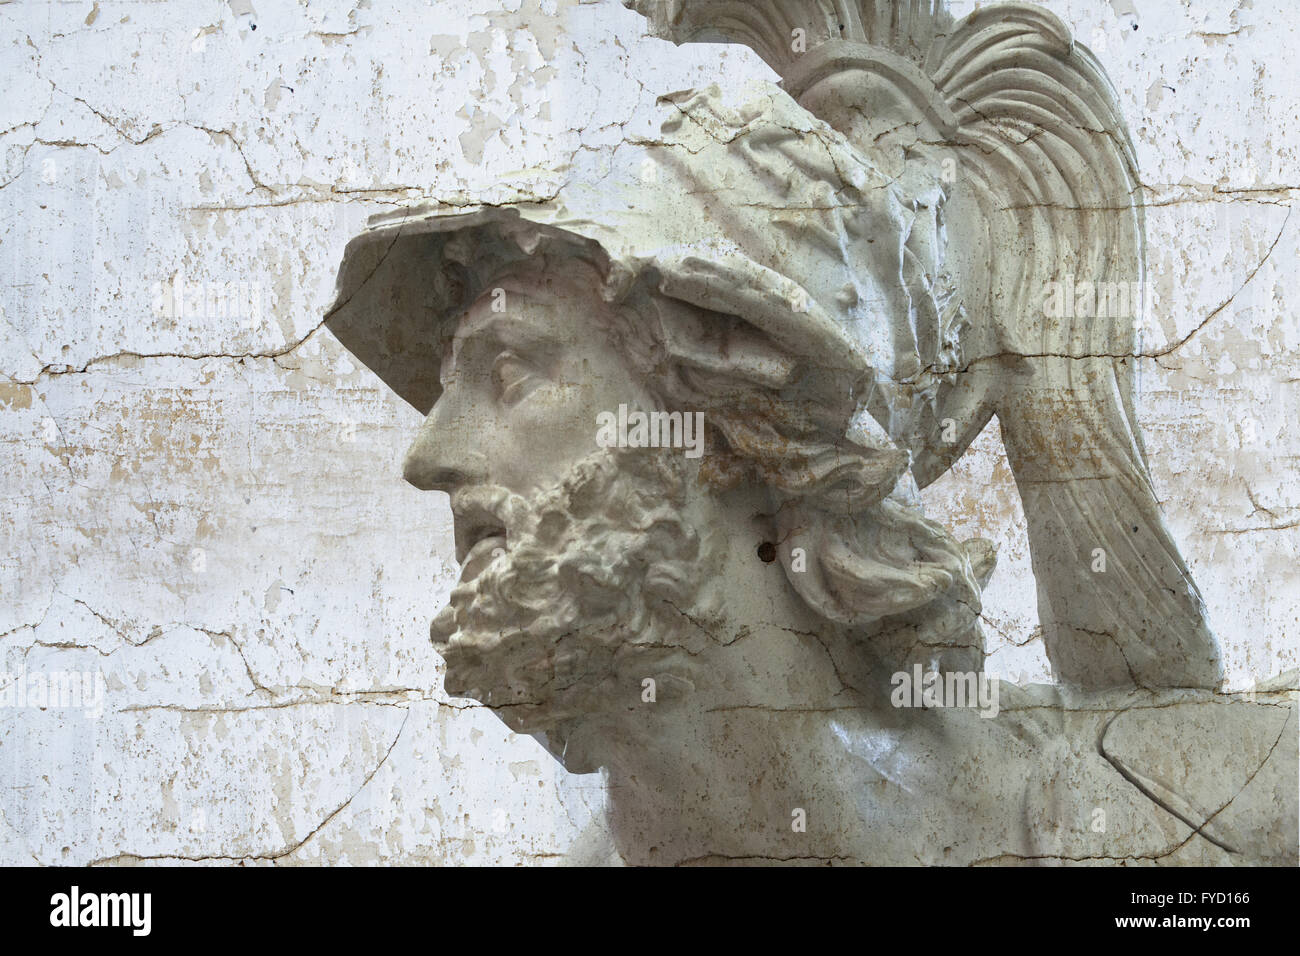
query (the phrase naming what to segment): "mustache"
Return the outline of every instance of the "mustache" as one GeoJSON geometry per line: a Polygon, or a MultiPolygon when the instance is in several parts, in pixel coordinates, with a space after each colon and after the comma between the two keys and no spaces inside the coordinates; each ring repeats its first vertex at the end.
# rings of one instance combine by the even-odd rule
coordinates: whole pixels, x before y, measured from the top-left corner
{"type": "Polygon", "coordinates": [[[531,510],[528,499],[500,485],[474,485],[453,491],[450,495],[451,510],[457,523],[465,521],[471,524],[486,522],[494,522],[511,530],[522,528],[525,517],[531,510]]]}
{"type": "MultiPolygon", "coordinates": [[[[565,491],[563,487],[539,489],[529,498],[500,485],[479,484],[457,489],[450,494],[458,558],[462,557],[474,542],[492,529],[504,530],[506,537],[503,547],[507,551],[516,551],[531,538],[539,516],[556,497],[565,491]]],[[[448,603],[430,624],[430,641],[441,651],[445,651],[453,635],[463,626],[470,606],[482,592],[484,581],[462,580],[455,585],[449,596],[448,603]]]]}
{"type": "MultiPolygon", "coordinates": [[[[561,479],[524,495],[498,484],[480,484],[454,489],[450,495],[458,553],[489,537],[501,538],[505,555],[454,586],[447,604],[431,623],[430,640],[440,650],[448,650],[456,631],[495,619],[498,628],[516,619],[552,618],[567,601],[579,601],[588,620],[607,613],[628,596],[619,581],[630,571],[623,567],[630,552],[637,552],[651,589],[675,599],[694,589],[684,573],[665,557],[695,558],[699,544],[696,534],[682,523],[686,486],[679,461],[666,455],[635,454],[621,449],[604,449],[575,463],[561,479]]],[[[480,643],[496,643],[485,634],[479,634],[480,643]]]]}

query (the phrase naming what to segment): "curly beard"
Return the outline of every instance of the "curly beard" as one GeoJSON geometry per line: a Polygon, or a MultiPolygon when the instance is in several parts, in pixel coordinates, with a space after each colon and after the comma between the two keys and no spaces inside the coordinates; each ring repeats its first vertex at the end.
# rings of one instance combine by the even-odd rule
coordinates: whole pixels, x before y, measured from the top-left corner
{"type": "Polygon", "coordinates": [[[448,607],[432,622],[431,639],[446,663],[445,688],[449,694],[477,699],[494,709],[516,732],[539,732],[573,718],[638,704],[645,678],[692,684],[690,659],[709,639],[692,622],[712,615],[701,603],[701,585],[713,578],[719,547],[705,547],[686,515],[692,493],[679,450],[608,449],[579,462],[562,481],[527,499],[497,486],[480,486],[456,492],[451,499],[456,514],[484,514],[506,531],[504,545],[477,575],[468,560],[466,579],[452,591],[448,607]]]}

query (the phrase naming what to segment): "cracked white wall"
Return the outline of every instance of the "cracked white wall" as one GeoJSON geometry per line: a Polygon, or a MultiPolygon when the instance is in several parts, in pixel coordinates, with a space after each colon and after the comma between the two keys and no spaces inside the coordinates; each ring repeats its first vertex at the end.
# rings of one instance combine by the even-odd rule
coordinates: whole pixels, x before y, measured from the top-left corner
{"type": "MultiPolygon", "coordinates": [[[[11,673],[103,671],[107,689],[103,716],[33,706],[0,708],[0,862],[187,859],[299,862],[547,861],[563,853],[602,799],[599,778],[566,776],[531,739],[512,737],[488,711],[446,699],[426,629],[455,575],[446,500],[403,485],[399,463],[419,419],[320,328],[342,248],[368,215],[417,198],[493,203],[553,193],[574,150],[613,150],[632,111],[663,91],[771,74],[745,49],[662,44],[616,2],[445,0],[394,11],[384,5],[110,1],[0,4],[0,54],[7,90],[0,102],[0,503],[0,670],[11,673]],[[206,300],[178,316],[165,294],[178,277],[206,300]]],[[[1159,304],[1143,350],[1167,353],[1141,364],[1141,417],[1165,513],[1208,602],[1233,687],[1296,665],[1297,587],[1297,318],[1297,79],[1286,63],[1298,37],[1284,0],[1235,4],[1048,2],[1108,68],[1129,119],[1148,191],[1149,268],[1159,304]]],[[[933,513],[960,533],[997,541],[1001,559],[985,601],[992,669],[1003,676],[1045,678],[1022,515],[994,428],[925,496],[933,513]]]]}

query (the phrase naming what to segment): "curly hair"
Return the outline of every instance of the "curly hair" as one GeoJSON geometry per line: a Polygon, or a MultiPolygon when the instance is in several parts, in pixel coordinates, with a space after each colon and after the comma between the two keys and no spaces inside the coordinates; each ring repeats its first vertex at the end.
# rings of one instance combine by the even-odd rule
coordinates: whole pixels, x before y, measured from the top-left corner
{"type": "Polygon", "coordinates": [[[902,668],[916,661],[948,669],[979,670],[983,662],[983,642],[978,623],[981,586],[993,569],[993,547],[982,541],[959,543],[942,526],[923,517],[908,471],[909,455],[894,445],[866,412],[847,423],[819,403],[808,383],[819,372],[779,349],[739,317],[710,312],[656,293],[643,282],[619,306],[614,334],[633,368],[638,371],[662,410],[704,412],[707,451],[698,478],[718,491],[753,483],[768,489],[780,541],[778,547],[790,584],[814,613],[861,636],[883,663],[902,668]]]}

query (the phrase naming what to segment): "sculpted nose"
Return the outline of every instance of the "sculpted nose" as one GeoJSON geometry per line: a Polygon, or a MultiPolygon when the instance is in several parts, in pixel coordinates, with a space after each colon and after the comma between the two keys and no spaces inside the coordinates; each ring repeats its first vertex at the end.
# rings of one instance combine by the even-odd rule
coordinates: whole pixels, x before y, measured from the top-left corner
{"type": "Polygon", "coordinates": [[[449,493],[458,487],[487,481],[486,465],[482,455],[469,441],[469,436],[451,426],[446,420],[447,414],[438,402],[430,412],[407,452],[403,464],[403,479],[420,490],[437,490],[449,493]]]}

